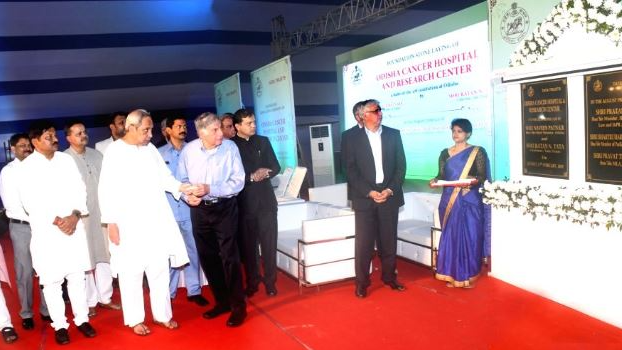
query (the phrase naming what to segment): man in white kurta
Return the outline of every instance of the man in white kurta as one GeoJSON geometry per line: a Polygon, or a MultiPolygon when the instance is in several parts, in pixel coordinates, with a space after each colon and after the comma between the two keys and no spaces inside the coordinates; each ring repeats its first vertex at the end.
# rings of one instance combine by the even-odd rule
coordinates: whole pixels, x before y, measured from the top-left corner
{"type": "Polygon", "coordinates": [[[109,121],[109,126],[111,137],[98,142],[95,145],[95,149],[103,155],[110,144],[123,136],[125,132],[125,125],[126,113],[119,111],[111,114],[108,119],[109,121]]]}
{"type": "Polygon", "coordinates": [[[114,310],[121,310],[120,304],[112,302],[111,298],[113,293],[112,278],[110,267],[110,255],[108,245],[107,231],[102,228],[98,196],[98,185],[103,157],[100,152],[87,146],[89,138],[84,123],[77,121],[73,121],[65,126],[66,139],[69,144],[69,148],[63,151],[74,159],[86,186],[87,194],[87,206],[89,215],[83,218],[87,240],[91,266],[91,271],[87,272],[86,279],[87,303],[89,307],[89,317],[96,316],[96,306],[114,310]]]}
{"type": "Polygon", "coordinates": [[[90,268],[88,251],[85,232],[81,217],[88,214],[86,203],[86,188],[73,159],[64,153],[57,152],[58,144],[54,127],[43,120],[33,126],[30,132],[30,138],[36,151],[22,162],[21,175],[18,187],[22,204],[28,214],[32,231],[31,248],[33,266],[40,278],[55,334],[56,341],[61,345],[69,342],[68,330],[69,325],[65,316],[65,304],[62,297],[62,284],[67,278],[67,288],[74,316],[74,322],[85,336],[90,337],[95,336],[95,332],[88,322],[88,309],[85,290],[85,272],[90,268]]]}
{"type": "Polygon", "coordinates": [[[107,223],[109,232],[112,272],[118,274],[123,307],[124,323],[133,328],[134,332],[140,335],[147,335],[151,331],[144,323],[144,306],[142,284],[143,273],[146,274],[149,284],[151,306],[154,322],[171,329],[178,327],[172,316],[169,289],[169,260],[172,267],[183,266],[189,262],[184,242],[164,192],[169,192],[177,198],[181,195],[180,190],[185,192],[190,185],[183,185],[174,178],[156,148],[150,142],[153,125],[150,115],[145,110],[136,110],[129,114],[126,121],[126,133],[123,138],[112,143],[108,148],[104,156],[99,185],[99,196],[102,222],[107,223]]]}

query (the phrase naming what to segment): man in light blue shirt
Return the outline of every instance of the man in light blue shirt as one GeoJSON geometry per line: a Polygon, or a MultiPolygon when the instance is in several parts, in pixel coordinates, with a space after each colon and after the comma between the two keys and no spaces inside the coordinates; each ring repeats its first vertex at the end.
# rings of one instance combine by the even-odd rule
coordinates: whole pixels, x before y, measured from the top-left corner
{"type": "Polygon", "coordinates": [[[204,113],[195,118],[195,125],[199,138],[187,144],[182,150],[177,171],[178,178],[193,184],[193,192],[184,198],[191,207],[191,218],[194,236],[202,267],[206,275],[216,302],[215,307],[204,313],[203,317],[210,319],[231,311],[226,324],[230,327],[240,326],[246,318],[246,303],[243,288],[240,259],[236,239],[238,224],[238,210],[236,196],[243,188],[245,181],[245,174],[239,151],[234,142],[224,139],[219,118],[211,113],[204,113]]]}
{"type": "MultiPolygon", "coordinates": [[[[195,303],[200,306],[205,306],[209,303],[201,294],[201,273],[198,254],[192,232],[192,226],[190,218],[190,209],[184,200],[176,200],[171,194],[167,193],[168,200],[184,240],[190,263],[182,268],[170,268],[170,295],[172,300],[176,297],[181,271],[184,270],[184,280],[187,291],[187,299],[195,303]]],[[[180,155],[183,148],[186,144],[185,139],[187,135],[187,126],[184,117],[174,117],[166,119],[166,125],[164,132],[168,134],[168,143],[158,149],[168,167],[173,175],[178,179],[177,172],[180,155]]]]}

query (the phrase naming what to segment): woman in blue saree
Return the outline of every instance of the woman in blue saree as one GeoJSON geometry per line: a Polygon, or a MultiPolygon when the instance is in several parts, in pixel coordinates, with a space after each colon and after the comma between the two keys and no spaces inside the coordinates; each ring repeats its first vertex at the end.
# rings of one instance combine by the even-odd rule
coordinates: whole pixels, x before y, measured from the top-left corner
{"type": "Polygon", "coordinates": [[[441,223],[442,234],[440,240],[437,264],[436,278],[447,282],[448,287],[472,288],[481,270],[483,260],[490,255],[490,208],[483,203],[480,188],[486,180],[490,180],[490,170],[488,157],[484,148],[468,144],[468,140],[472,132],[472,126],[468,119],[454,119],[451,124],[452,136],[455,145],[441,151],[439,159],[439,171],[438,176],[430,181],[431,187],[439,180],[451,181],[460,180],[471,180],[468,184],[443,186],[443,191],[439,206],[439,216],[441,223]]]}

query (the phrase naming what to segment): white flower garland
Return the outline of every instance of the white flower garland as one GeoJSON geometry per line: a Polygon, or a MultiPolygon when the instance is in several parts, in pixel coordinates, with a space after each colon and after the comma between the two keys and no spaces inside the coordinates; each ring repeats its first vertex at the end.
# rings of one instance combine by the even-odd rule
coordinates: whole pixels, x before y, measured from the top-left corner
{"type": "Polygon", "coordinates": [[[562,219],[581,224],[588,224],[593,227],[602,225],[608,229],[617,228],[622,231],[622,187],[617,187],[606,190],[598,190],[591,187],[571,189],[566,187],[548,188],[539,185],[535,186],[524,184],[519,181],[509,182],[486,182],[480,191],[483,195],[484,203],[489,204],[496,208],[506,209],[517,208],[525,215],[530,214],[534,220],[539,216],[555,217],[558,221],[562,219]]]}
{"type": "Polygon", "coordinates": [[[510,63],[511,67],[534,63],[545,53],[551,44],[558,40],[564,31],[574,24],[580,24],[588,33],[593,32],[606,36],[617,46],[622,43],[622,5],[619,0],[562,0],[551,12],[542,23],[538,24],[531,34],[524,39],[511,56],[510,63]]]}

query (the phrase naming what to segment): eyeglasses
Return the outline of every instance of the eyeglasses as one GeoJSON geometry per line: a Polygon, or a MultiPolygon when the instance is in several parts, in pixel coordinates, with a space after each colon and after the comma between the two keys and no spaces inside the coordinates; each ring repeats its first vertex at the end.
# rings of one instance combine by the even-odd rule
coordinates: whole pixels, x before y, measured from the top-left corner
{"type": "Polygon", "coordinates": [[[382,112],[382,111],[381,107],[377,107],[377,109],[369,111],[365,111],[364,113],[370,113],[377,114],[381,112],[382,112]]]}

